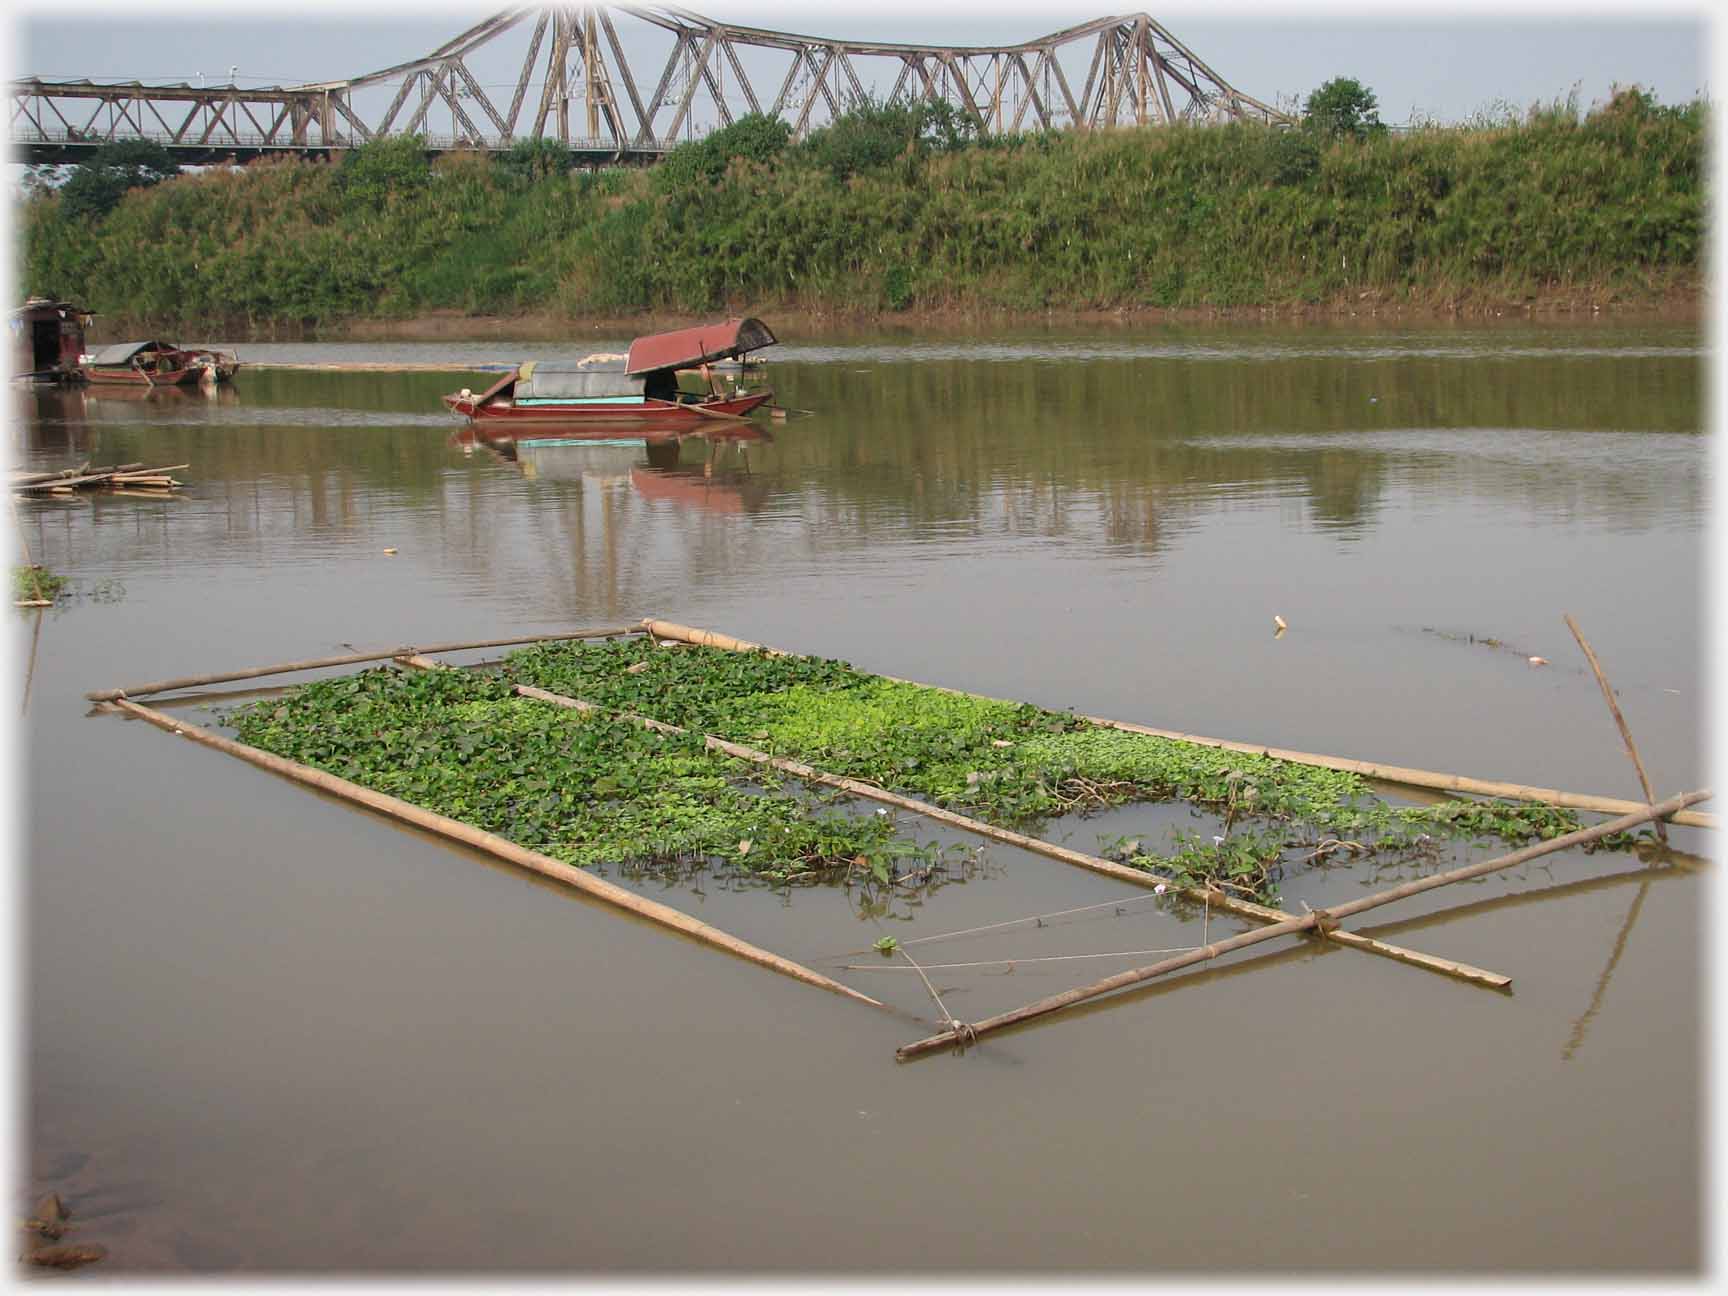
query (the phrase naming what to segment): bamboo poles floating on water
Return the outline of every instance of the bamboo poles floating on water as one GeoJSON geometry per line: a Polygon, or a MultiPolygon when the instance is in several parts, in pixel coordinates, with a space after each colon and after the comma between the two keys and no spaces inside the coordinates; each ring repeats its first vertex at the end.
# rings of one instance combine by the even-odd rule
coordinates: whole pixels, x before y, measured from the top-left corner
{"type": "MultiPolygon", "coordinates": [[[[1477,779],[1457,775],[1264,746],[1085,715],[1078,717],[1098,726],[1248,754],[1260,755],[1291,763],[1352,773],[1375,780],[1441,791],[1513,799],[1609,814],[1627,814],[1646,803],[1519,784],[1477,779]]],[[[784,656],[783,651],[650,617],[640,624],[652,636],[739,651],[761,651],[784,656]]],[[[1673,817],[1671,822],[1684,826],[1716,829],[1720,823],[1716,815],[1688,811],[1673,817]]],[[[980,695],[885,675],[882,677],[968,697],[980,695]]]]}
{"type": "Polygon", "coordinates": [[[140,487],[171,489],[182,484],[171,476],[173,472],[190,468],[188,463],[146,470],[141,462],[98,468],[83,467],[55,472],[15,473],[10,481],[15,492],[33,494],[65,494],[77,489],[140,487]]]}
{"type": "Polygon", "coordinates": [[[94,702],[111,702],[126,697],[139,697],[182,689],[351,664],[392,659],[417,653],[439,653],[564,640],[609,638],[642,633],[641,625],[619,626],[486,640],[373,650],[225,672],[183,677],[88,692],[84,697],[94,702]]]}
{"type": "Polygon", "coordinates": [[[111,704],[165,730],[409,824],[484,851],[659,924],[800,981],[879,1008],[882,1003],[802,965],[740,939],[669,906],[648,899],[570,865],[518,845],[506,839],[322,771],[234,741],[121,696],[111,704]]]}
{"type": "MultiPolygon", "coordinates": [[[[701,735],[708,749],[918,814],[934,821],[1143,886],[1172,890],[1190,900],[1269,925],[970,1025],[946,1018],[947,1031],[898,1050],[902,1059],[1008,1026],[1283,935],[1307,934],[1499,989],[1510,985],[1509,978],[1337,929],[1340,919],[1453,882],[1476,877],[1651,821],[1687,822],[1687,807],[1711,797],[1705,789],[1646,806],[1414,771],[1184,735],[1118,722],[1081,717],[1103,726],[1351,771],[1394,782],[1513,796],[1588,809],[1633,806],[1623,817],[1491,860],[1420,880],[1365,898],[1298,916],[1241,900],[1209,887],[1193,887],[958,814],[927,803],[710,735],[701,735]]],[[[777,650],[713,632],[650,618],[626,626],[364,652],[167,680],[89,693],[85,696],[269,770],[498,856],[793,978],[881,1008],[881,1003],[830,978],[576,868],[461,822],[183,722],[132,700],[136,696],[306,670],[390,659],[417,669],[452,669],[422,654],[565,640],[611,638],[637,634],[731,651],[787,655],[777,650]]],[[[596,704],[518,684],[517,694],[584,711],[603,711],[596,704]]],[[[688,731],[645,716],[625,715],[631,721],[667,733],[688,731]]],[[[1636,763],[1637,755],[1611,698],[1610,704],[1636,763]]],[[[1714,816],[1692,815],[1689,821],[1715,827],[1714,816]]]]}
{"type": "Polygon", "coordinates": [[[1384,892],[1326,908],[1196,949],[1150,966],[1121,973],[977,1022],[968,1024],[902,1046],[895,1054],[902,1061],[944,1047],[971,1042],[979,1037],[1241,949],[1282,936],[1317,929],[1327,934],[1338,920],[1437,888],[1507,868],[1535,858],[1579,845],[1671,815],[1712,795],[1707,788],[1674,797],[1611,821],[1527,847],[1507,855],[1407,883],[1384,892]]]}

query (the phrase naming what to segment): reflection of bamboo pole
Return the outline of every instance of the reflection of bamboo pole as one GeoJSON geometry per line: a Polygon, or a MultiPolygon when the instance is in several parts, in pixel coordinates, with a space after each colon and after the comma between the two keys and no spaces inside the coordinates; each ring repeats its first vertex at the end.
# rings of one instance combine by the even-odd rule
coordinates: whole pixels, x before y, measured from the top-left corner
{"type": "MultiPolygon", "coordinates": [[[[1264,756],[1285,762],[1348,772],[1377,780],[1456,793],[1509,798],[1601,813],[1624,814],[1639,809],[1642,803],[1592,795],[1375,763],[1214,738],[1091,716],[1077,717],[1095,725],[1203,746],[1264,756]]],[[[737,651],[763,651],[773,655],[788,655],[780,650],[650,618],[641,625],[651,635],[737,651]]],[[[1672,817],[1672,822],[1685,826],[1718,828],[1716,815],[1689,811],[1672,817]]],[[[981,695],[884,675],[880,677],[970,698],[981,695]]]]}
{"type": "Polygon", "coordinates": [[[1318,927],[1324,932],[1341,919],[1443,886],[1498,871],[1541,856],[1627,830],[1711,797],[1709,789],[1679,795],[1621,818],[1525,848],[1511,854],[1422,879],[1382,892],[1240,935],[1143,968],[1130,970],[999,1015],[902,1046],[896,1056],[904,1060],[947,1045],[963,1042],[1082,1002],[1270,939],[1318,927]]]}
{"type": "Polygon", "coordinates": [[[1405,919],[1379,923],[1364,929],[1385,937],[1442,926],[1467,918],[1533,905],[1546,905],[1558,899],[1586,896],[1628,885],[1641,885],[1659,879],[1691,876],[1692,869],[1667,866],[1653,868],[1648,866],[1626,871],[1504,894],[1435,910],[1405,919]]]}
{"type": "Polygon", "coordinates": [[[114,705],[165,730],[230,754],[250,763],[418,827],[487,852],[665,926],[806,983],[879,1007],[880,1002],[792,961],[762,949],[663,904],[645,898],[576,867],[524,848],[499,836],[322,771],[235,741],[121,697],[114,705]]]}
{"type": "Polygon", "coordinates": [[[1609,959],[1600,976],[1587,1009],[1574,1024],[1573,1031],[1562,1053],[1563,1059],[1570,1060],[1581,1046],[1590,1022],[1599,1011],[1613,973],[1624,952],[1629,937],[1640,911],[1650,885],[1648,877],[1642,884],[1622,924],[1609,959]]]}
{"type": "Polygon", "coordinates": [[[576,639],[606,638],[641,633],[639,625],[631,625],[461,643],[400,647],[196,676],[192,676],[90,692],[85,695],[90,701],[110,701],[191,687],[329,667],[389,659],[419,652],[434,653],[576,639]]]}
{"type": "MultiPolygon", "coordinates": [[[[1169,879],[1009,830],[877,787],[709,735],[704,735],[705,747],[734,758],[767,766],[807,782],[818,783],[907,811],[998,842],[1111,876],[1141,887],[1164,886],[1185,898],[1263,923],[1289,920],[1293,915],[1201,887],[1185,886],[1169,879]]],[[[1326,933],[1335,943],[1495,989],[1507,989],[1512,982],[1508,977],[1467,964],[1394,946],[1359,934],[1339,930],[1326,933]]],[[[604,711],[594,703],[519,684],[514,687],[518,695],[585,712],[604,711]]],[[[684,734],[688,730],[640,715],[625,714],[623,718],[661,732],[684,734]]],[[[397,658],[400,663],[421,670],[443,669],[443,665],[418,654],[397,658]]]]}
{"type": "MultiPolygon", "coordinates": [[[[46,607],[52,605],[52,600],[44,598],[41,586],[40,571],[32,561],[30,549],[25,534],[23,524],[14,500],[10,501],[24,567],[29,571],[35,598],[31,600],[18,601],[20,606],[46,607]]],[[[36,630],[40,630],[40,613],[36,630]]],[[[32,653],[32,669],[34,662],[34,647],[32,653]]]]}
{"type": "Polygon", "coordinates": [[[27,713],[37,656],[41,630],[45,612],[39,608],[35,614],[35,624],[33,631],[21,706],[20,716],[27,713]]]}
{"type": "MultiPolygon", "coordinates": [[[[1622,738],[1626,750],[1634,766],[1645,795],[1646,803],[1653,804],[1655,799],[1652,787],[1637,749],[1610,685],[1595,653],[1571,614],[1564,614],[1563,618],[1582,650],[1594,674],[1622,738]]],[[[1658,836],[1665,846],[1667,842],[1666,827],[1657,819],[1655,827],[1658,836]]]]}

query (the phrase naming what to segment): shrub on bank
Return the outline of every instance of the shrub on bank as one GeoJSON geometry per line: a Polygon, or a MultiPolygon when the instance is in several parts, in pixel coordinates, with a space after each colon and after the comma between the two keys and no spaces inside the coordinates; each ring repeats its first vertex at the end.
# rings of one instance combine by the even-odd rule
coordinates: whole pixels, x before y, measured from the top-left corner
{"type": "Polygon", "coordinates": [[[144,323],[183,320],[313,324],[442,310],[490,313],[553,308],[571,314],[795,305],[852,312],[923,307],[1079,308],[1292,305],[1377,297],[1420,302],[1580,291],[1637,297],[1699,282],[1704,237],[1704,105],[1662,106],[1630,89],[1586,116],[1560,109],[1475,128],[1376,129],[1370,98],[1334,95],[1328,129],[1166,127],[981,138],[953,110],[866,106],[796,144],[784,124],[755,115],[676,150],[651,172],[569,172],[541,141],[498,158],[454,154],[430,163],[417,140],[370,144],[339,164],[277,160],[190,174],[128,192],[109,213],[69,231],[63,195],[25,198],[19,226],[25,289],[75,298],[106,315],[144,323]]]}

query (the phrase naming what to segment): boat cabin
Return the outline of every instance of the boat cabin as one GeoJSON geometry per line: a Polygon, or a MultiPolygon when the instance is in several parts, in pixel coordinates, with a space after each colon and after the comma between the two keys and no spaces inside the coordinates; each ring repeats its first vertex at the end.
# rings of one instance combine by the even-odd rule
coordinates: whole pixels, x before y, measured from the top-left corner
{"type": "Polygon", "coordinates": [[[76,382],[80,377],[79,364],[85,348],[85,331],[92,323],[94,314],[69,302],[30,297],[12,316],[15,356],[13,370],[14,377],[40,382],[76,382]]]}

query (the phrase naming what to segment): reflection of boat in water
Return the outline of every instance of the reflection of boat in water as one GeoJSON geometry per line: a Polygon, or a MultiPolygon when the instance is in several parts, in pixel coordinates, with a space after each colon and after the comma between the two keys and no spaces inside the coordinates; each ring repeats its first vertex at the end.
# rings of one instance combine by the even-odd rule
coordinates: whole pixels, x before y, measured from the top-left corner
{"type": "Polygon", "coordinates": [[[525,477],[550,480],[607,479],[623,479],[643,455],[643,443],[639,440],[620,439],[530,438],[517,441],[513,445],[515,459],[525,477]]]}
{"type": "Polygon", "coordinates": [[[518,466],[525,477],[554,481],[607,483],[628,480],[634,490],[646,499],[671,501],[716,512],[743,512],[761,506],[769,485],[750,476],[746,452],[750,445],[773,443],[769,429],[745,422],[710,423],[699,426],[661,424],[620,437],[617,430],[526,428],[470,425],[458,431],[451,440],[468,452],[479,446],[518,466]],[[725,468],[721,460],[728,446],[734,449],[738,467],[725,468]],[[705,448],[700,459],[686,455],[696,446],[705,448]]]}
{"type": "Polygon", "coordinates": [[[71,395],[92,425],[137,423],[148,424],[168,419],[177,423],[196,423],[227,418],[230,408],[240,403],[238,392],[232,385],[224,384],[219,386],[207,385],[162,387],[86,386],[76,389],[71,395]]]}
{"type": "Polygon", "coordinates": [[[753,512],[762,507],[770,491],[768,480],[750,475],[746,464],[744,469],[719,470],[710,464],[669,468],[649,466],[632,467],[630,474],[631,487],[644,499],[675,504],[708,512],[731,514],[753,512]]]}
{"type": "Polygon", "coordinates": [[[720,323],[637,338],[626,355],[596,354],[577,360],[526,361],[479,395],[467,389],[441,398],[451,410],[477,422],[521,423],[668,422],[692,425],[716,419],[740,419],[773,398],[772,388],[750,388],[739,374],[716,372],[716,365],[733,359],[745,362],[740,373],[748,374],[748,353],[776,343],[774,335],[759,319],[737,317],[720,323]]]}
{"type": "Polygon", "coordinates": [[[238,393],[232,386],[202,384],[166,386],[93,385],[77,393],[86,404],[146,403],[158,406],[217,404],[229,405],[238,403],[238,393]]]}

